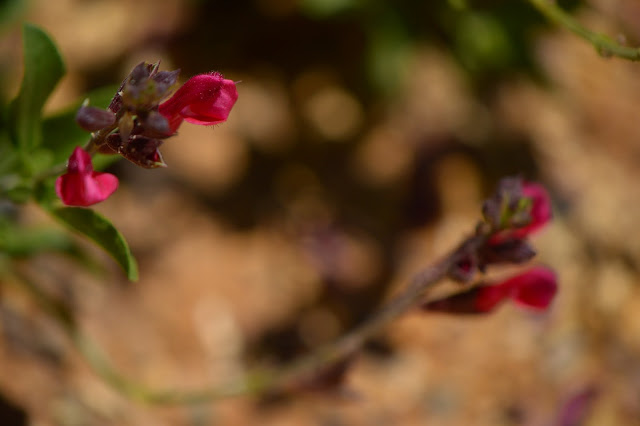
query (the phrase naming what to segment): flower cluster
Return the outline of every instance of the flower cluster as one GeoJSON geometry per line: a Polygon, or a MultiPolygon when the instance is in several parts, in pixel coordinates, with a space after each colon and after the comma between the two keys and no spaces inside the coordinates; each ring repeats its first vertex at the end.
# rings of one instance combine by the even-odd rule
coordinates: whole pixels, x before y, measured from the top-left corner
{"type": "Polygon", "coordinates": [[[477,271],[483,272],[488,265],[502,263],[523,263],[534,257],[536,253],[532,246],[528,243],[527,237],[541,229],[551,220],[552,212],[550,199],[544,187],[537,183],[524,181],[517,178],[506,178],[501,181],[495,194],[484,202],[483,209],[484,220],[478,225],[475,236],[467,241],[458,251],[458,259],[450,272],[451,277],[459,281],[466,282],[472,278],[477,271]]]}
{"type": "Polygon", "coordinates": [[[183,121],[203,125],[212,125],[226,121],[238,97],[235,83],[218,73],[203,74],[192,77],[172,94],[176,87],[179,71],[158,71],[158,64],[141,63],[135,67],[124,81],[106,110],[84,104],[77,113],[76,121],[84,129],[93,133],[87,149],[77,148],[69,159],[67,172],[56,180],[56,192],[65,205],[88,206],[106,199],[117,188],[117,178],[109,174],[93,172],[90,153],[118,154],[141,167],[148,168],[167,167],[159,150],[164,140],[175,134],[183,121]],[[107,179],[116,185],[103,185],[107,179]],[[82,163],[82,168],[74,165],[82,163]]]}
{"type": "MultiPolygon", "coordinates": [[[[457,251],[457,259],[451,268],[449,275],[456,280],[464,282],[470,281],[477,271],[484,271],[488,265],[499,263],[524,263],[536,254],[526,238],[541,229],[551,220],[552,213],[550,199],[544,187],[537,183],[525,182],[518,178],[508,178],[502,180],[495,194],[484,203],[483,210],[484,220],[477,227],[476,235],[465,242],[457,251]]],[[[522,306],[543,311],[549,306],[557,290],[556,278],[554,272],[544,267],[537,267],[499,283],[479,285],[443,299],[428,302],[422,306],[425,310],[456,313],[486,313],[491,311],[504,301],[510,299],[522,306]]]]}

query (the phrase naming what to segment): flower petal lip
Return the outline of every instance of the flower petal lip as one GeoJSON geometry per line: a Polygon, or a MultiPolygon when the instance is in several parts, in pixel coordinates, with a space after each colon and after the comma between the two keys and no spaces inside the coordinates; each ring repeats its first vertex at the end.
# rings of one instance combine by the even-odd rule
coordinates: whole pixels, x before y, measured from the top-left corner
{"type": "Polygon", "coordinates": [[[505,281],[505,285],[512,286],[512,297],[515,302],[522,306],[536,310],[544,310],[548,308],[557,292],[558,287],[556,275],[552,270],[542,267],[536,267],[522,274],[505,281]]]}
{"type": "Polygon", "coordinates": [[[69,160],[67,173],[58,177],[55,183],[55,187],[56,193],[65,205],[86,207],[102,201],[109,197],[118,188],[118,179],[114,175],[107,173],[103,173],[94,171],[89,154],[81,148],[77,147],[72,154],[69,160]]]}
{"type": "Polygon", "coordinates": [[[506,300],[511,299],[520,306],[539,311],[544,311],[549,307],[557,291],[557,281],[555,273],[550,269],[543,267],[536,267],[498,283],[490,285],[481,285],[445,298],[428,302],[422,305],[423,310],[443,312],[454,314],[478,314],[489,313],[506,300]]]}
{"type": "Polygon", "coordinates": [[[83,149],[77,146],[69,158],[67,167],[68,173],[74,174],[77,173],[84,174],[89,173],[93,171],[93,166],[91,160],[91,156],[83,149]]]}
{"type": "Polygon", "coordinates": [[[172,132],[175,132],[183,120],[194,124],[211,125],[226,121],[231,110],[238,98],[235,82],[225,79],[218,73],[196,75],[191,78],[176,91],[173,96],[159,106],[159,111],[169,122],[172,132]]]}

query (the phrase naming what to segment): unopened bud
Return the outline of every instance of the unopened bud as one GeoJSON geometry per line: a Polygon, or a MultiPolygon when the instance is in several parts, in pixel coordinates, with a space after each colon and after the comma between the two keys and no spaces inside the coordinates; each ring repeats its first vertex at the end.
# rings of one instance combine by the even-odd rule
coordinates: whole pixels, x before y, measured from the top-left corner
{"type": "Polygon", "coordinates": [[[496,191],[491,198],[485,200],[482,210],[485,221],[490,224],[493,230],[499,230],[512,226],[513,216],[521,211],[526,210],[521,204],[522,196],[522,179],[518,177],[509,177],[501,180],[496,191]]]}
{"type": "Polygon", "coordinates": [[[153,65],[145,62],[141,62],[133,68],[129,75],[129,79],[128,84],[133,85],[137,85],[150,77],[153,67],[153,65]]]}
{"type": "Polygon", "coordinates": [[[535,250],[531,247],[527,241],[523,239],[515,238],[495,243],[489,242],[482,250],[481,257],[484,264],[507,263],[513,263],[518,264],[526,262],[533,258],[536,254],[535,250]]]}
{"type": "Polygon", "coordinates": [[[115,122],[115,114],[108,110],[86,105],[82,105],[77,112],[75,119],[79,126],[86,131],[93,132],[97,131],[114,124],[115,122]]]}
{"type": "Polygon", "coordinates": [[[163,96],[161,97],[164,98],[170,95],[177,81],[180,73],[180,69],[172,71],[161,71],[156,74],[152,77],[153,80],[156,84],[156,90],[159,96],[163,96]]]}
{"type": "Polygon", "coordinates": [[[168,137],[171,133],[169,123],[166,118],[156,111],[150,111],[143,121],[143,134],[148,137],[155,138],[164,138],[168,137]]]}

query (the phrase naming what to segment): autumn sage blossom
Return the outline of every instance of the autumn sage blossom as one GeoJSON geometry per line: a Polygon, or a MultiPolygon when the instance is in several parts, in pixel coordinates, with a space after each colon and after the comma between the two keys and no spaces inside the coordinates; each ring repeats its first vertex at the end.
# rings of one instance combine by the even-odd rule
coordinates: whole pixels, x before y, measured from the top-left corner
{"type": "Polygon", "coordinates": [[[484,272],[488,265],[504,263],[519,264],[532,259],[536,253],[528,240],[529,236],[537,232],[550,222],[552,215],[551,199],[545,188],[539,183],[523,181],[520,177],[510,177],[501,180],[495,193],[483,203],[483,219],[476,228],[476,235],[458,249],[457,259],[449,271],[449,276],[459,282],[469,282],[478,271],[484,272]]]}
{"type": "Polygon", "coordinates": [[[109,197],[118,188],[118,179],[113,174],[94,171],[90,155],[80,147],[76,147],[69,159],[66,173],[58,177],[55,183],[55,189],[58,196],[66,205],[77,206],[89,206],[102,201],[109,197]]]}
{"type": "Polygon", "coordinates": [[[548,308],[557,291],[556,274],[551,270],[544,267],[536,267],[497,284],[477,286],[465,291],[440,299],[428,302],[421,307],[425,310],[461,314],[477,314],[488,313],[492,311],[503,302],[510,299],[520,306],[537,311],[543,311],[548,308]]]}
{"type": "MultiPolygon", "coordinates": [[[[504,263],[521,264],[533,258],[536,253],[527,238],[551,221],[552,211],[550,198],[545,188],[537,183],[524,181],[518,177],[502,179],[496,192],[483,203],[483,219],[476,228],[476,234],[459,247],[449,271],[449,277],[457,281],[465,283],[470,282],[478,272],[484,272],[489,265],[504,263]]],[[[480,284],[448,297],[426,303],[421,307],[425,310],[464,314],[476,314],[490,312],[503,302],[510,299],[519,305],[536,310],[544,310],[548,308],[557,290],[556,276],[552,270],[542,267],[536,267],[497,284],[480,284]]]]}
{"type": "Polygon", "coordinates": [[[211,125],[226,121],[229,114],[238,97],[236,86],[233,81],[225,79],[218,73],[212,73],[198,75],[191,78],[181,87],[177,90],[172,97],[160,105],[158,110],[168,121],[171,132],[175,132],[183,120],[194,124],[211,125]]]}
{"type": "Polygon", "coordinates": [[[76,115],[76,122],[85,130],[93,133],[86,150],[76,149],[70,158],[67,172],[56,181],[56,192],[65,205],[87,206],[106,199],[117,187],[117,179],[112,175],[94,172],[91,163],[90,153],[118,154],[137,165],[146,168],[167,167],[158,148],[166,139],[174,135],[183,121],[201,125],[212,125],[225,122],[238,97],[235,83],[218,73],[199,74],[191,78],[174,92],[180,71],[158,71],[158,64],[143,63],[135,67],[124,81],[107,109],[97,108],[84,103],[76,115]]]}
{"type": "MultiPolygon", "coordinates": [[[[552,212],[550,198],[545,188],[540,183],[522,181],[517,189],[506,195],[511,197],[511,202],[515,201],[516,211],[511,214],[511,223],[506,225],[506,229],[500,230],[490,237],[490,244],[499,244],[509,240],[521,240],[543,228],[552,219],[552,212]]],[[[501,219],[504,220],[504,213],[501,219]]]]}

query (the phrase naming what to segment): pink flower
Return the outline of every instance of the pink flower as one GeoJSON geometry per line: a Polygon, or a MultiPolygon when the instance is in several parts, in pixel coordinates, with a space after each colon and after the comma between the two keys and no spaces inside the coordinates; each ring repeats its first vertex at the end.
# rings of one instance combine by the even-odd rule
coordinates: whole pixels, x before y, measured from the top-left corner
{"type": "Polygon", "coordinates": [[[552,211],[550,198],[545,188],[538,183],[532,182],[522,182],[522,198],[529,199],[531,203],[528,209],[529,221],[526,225],[507,229],[498,232],[489,239],[489,245],[493,246],[498,245],[507,241],[517,240],[521,240],[543,228],[552,219],[552,211]]]}
{"type": "Polygon", "coordinates": [[[537,231],[546,225],[552,219],[552,211],[550,198],[545,188],[541,184],[530,182],[524,182],[522,186],[522,196],[531,200],[531,207],[529,213],[531,218],[531,222],[523,227],[518,228],[514,230],[512,235],[517,238],[523,238],[537,231]]]}
{"type": "Polygon", "coordinates": [[[171,133],[175,133],[183,120],[194,124],[211,125],[226,121],[228,116],[238,97],[236,86],[233,81],[225,79],[218,73],[208,73],[194,76],[178,89],[174,95],[159,106],[159,113],[168,120],[171,133]]]}
{"type": "Polygon", "coordinates": [[[102,201],[109,197],[118,188],[118,180],[114,175],[107,173],[103,173],[94,171],[90,155],[80,147],[76,147],[68,161],[67,173],[58,177],[55,183],[56,193],[65,205],[86,207],[102,201]]]}
{"type": "Polygon", "coordinates": [[[510,290],[510,297],[519,305],[536,310],[543,310],[547,309],[554,297],[557,291],[557,286],[556,275],[552,270],[541,267],[537,267],[507,280],[500,284],[498,284],[510,290]]]}
{"type": "Polygon", "coordinates": [[[458,294],[424,304],[422,308],[426,310],[463,314],[477,314],[490,312],[506,299],[511,299],[519,305],[534,310],[542,311],[548,308],[557,291],[557,285],[555,273],[547,268],[537,267],[497,284],[480,286],[458,294]]]}

